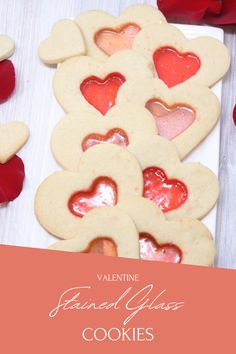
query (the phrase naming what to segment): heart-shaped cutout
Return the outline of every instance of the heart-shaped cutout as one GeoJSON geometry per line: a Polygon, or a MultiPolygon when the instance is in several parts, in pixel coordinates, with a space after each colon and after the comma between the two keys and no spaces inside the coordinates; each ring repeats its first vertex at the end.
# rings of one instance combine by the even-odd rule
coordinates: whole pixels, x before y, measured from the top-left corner
{"type": "Polygon", "coordinates": [[[104,237],[99,237],[91,242],[89,246],[83,253],[90,253],[100,255],[109,256],[113,256],[113,257],[117,256],[117,248],[115,244],[111,239],[104,237]]]}
{"type": "Polygon", "coordinates": [[[137,34],[141,29],[137,24],[126,24],[121,27],[116,29],[106,28],[98,31],[95,35],[94,40],[97,46],[106,54],[110,56],[119,51],[127,49],[131,49],[134,39],[137,34]]]}
{"type": "Polygon", "coordinates": [[[164,171],[157,167],[148,167],[143,171],[144,183],[144,192],[143,196],[148,199],[156,203],[163,212],[167,212],[178,208],[185,203],[188,197],[188,192],[187,188],[184,183],[176,179],[168,179],[164,171]]]}
{"type": "Polygon", "coordinates": [[[116,205],[117,201],[117,187],[115,182],[111,179],[107,177],[98,177],[92,184],[91,188],[86,191],[80,191],[73,194],[70,198],[68,202],[68,206],[71,213],[78,217],[82,217],[88,212],[93,209],[97,207],[106,206],[112,206],[116,205]]]}
{"type": "Polygon", "coordinates": [[[1,62],[0,63],[0,103],[2,103],[6,101],[11,95],[15,88],[15,71],[14,66],[10,60],[5,60],[1,62]]]}
{"type": "Polygon", "coordinates": [[[140,249],[140,258],[146,260],[153,260],[162,262],[175,263],[180,263],[182,259],[182,254],[181,250],[175,245],[173,244],[167,244],[159,245],[156,241],[154,237],[147,233],[140,233],[139,237],[140,249]]]}
{"type": "Polygon", "coordinates": [[[85,99],[93,106],[104,115],[105,115],[110,108],[114,106],[118,91],[120,87],[126,80],[124,76],[119,73],[111,73],[103,79],[93,76],[89,77],[82,82],[80,86],[80,89],[85,99]]]}
{"type": "Polygon", "coordinates": [[[16,152],[20,150],[21,147],[25,144],[28,139],[29,135],[29,130],[27,126],[22,122],[20,122],[14,121],[16,122],[11,122],[7,124],[0,124],[0,163],[4,164],[5,163],[16,154],[16,152]]]}
{"type": "Polygon", "coordinates": [[[83,38],[79,28],[72,20],[65,19],[59,21],[54,25],[50,36],[40,44],[39,51],[39,55],[42,61],[47,64],[57,64],[62,62],[66,59],[79,55],[85,54],[85,47],[83,38]]]}
{"type": "Polygon", "coordinates": [[[85,151],[89,148],[95,145],[103,143],[113,143],[124,147],[128,146],[129,142],[128,137],[125,131],[121,129],[117,128],[108,131],[105,135],[99,134],[91,134],[84,138],[83,142],[82,143],[82,150],[85,151]]]}
{"type": "Polygon", "coordinates": [[[23,183],[25,175],[24,170],[24,165],[22,160],[16,155],[6,163],[2,164],[0,164],[0,204],[3,203],[7,203],[13,200],[18,197],[21,192],[23,187],[23,183]]]}
{"type": "Polygon", "coordinates": [[[153,57],[154,65],[159,78],[165,82],[168,87],[172,87],[181,83],[185,81],[196,74],[200,68],[201,64],[200,60],[196,54],[190,53],[179,53],[175,48],[169,47],[161,47],[154,52],[153,57]]]}
{"type": "Polygon", "coordinates": [[[180,104],[176,104],[173,106],[169,106],[159,100],[153,99],[146,103],[145,107],[151,112],[155,120],[156,125],[157,129],[159,135],[164,137],[169,140],[173,139],[185,131],[189,127],[192,125],[195,119],[195,114],[194,110],[189,107],[185,105],[180,104]]]}

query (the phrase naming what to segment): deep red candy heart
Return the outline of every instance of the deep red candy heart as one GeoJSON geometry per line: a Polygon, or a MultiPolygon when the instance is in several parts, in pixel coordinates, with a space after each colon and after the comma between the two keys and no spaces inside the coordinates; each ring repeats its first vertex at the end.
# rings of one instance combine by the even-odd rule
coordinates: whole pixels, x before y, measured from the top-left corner
{"type": "Polygon", "coordinates": [[[92,184],[91,188],[86,191],[80,191],[73,194],[70,198],[68,202],[68,206],[71,213],[78,217],[82,217],[88,212],[93,209],[97,207],[106,206],[114,206],[117,202],[117,187],[115,182],[111,179],[107,177],[98,177],[92,184]]]}
{"type": "Polygon", "coordinates": [[[176,245],[172,244],[165,244],[159,245],[156,241],[154,237],[147,233],[140,233],[139,237],[140,249],[140,258],[146,260],[153,260],[162,262],[175,263],[180,263],[182,259],[182,253],[181,251],[176,245]]]}
{"type": "Polygon", "coordinates": [[[144,183],[144,191],[143,196],[146,198],[155,202],[163,212],[167,212],[178,208],[185,203],[188,197],[188,192],[187,188],[184,183],[176,179],[168,179],[164,171],[157,167],[148,167],[143,171],[144,183]]]}
{"type": "Polygon", "coordinates": [[[0,203],[6,203],[11,201],[18,197],[22,191],[25,174],[23,161],[16,155],[15,156],[5,163],[4,164],[0,164],[0,203]]]}
{"type": "Polygon", "coordinates": [[[165,82],[168,87],[172,87],[181,83],[185,81],[196,74],[200,68],[201,64],[200,59],[195,54],[191,53],[179,53],[175,48],[169,47],[161,47],[154,52],[153,59],[155,67],[157,73],[159,78],[165,82]]]}
{"type": "Polygon", "coordinates": [[[129,142],[128,137],[125,131],[121,129],[117,128],[108,131],[105,135],[99,134],[93,133],[95,134],[91,134],[84,138],[83,142],[82,143],[82,150],[85,151],[89,148],[97,144],[104,143],[113,143],[124,147],[128,146],[129,142]]]}
{"type": "Polygon", "coordinates": [[[110,108],[114,106],[118,91],[120,87],[126,80],[124,76],[119,73],[111,73],[103,79],[93,76],[87,78],[80,84],[80,89],[82,93],[85,98],[90,104],[104,115],[105,115],[110,108]]]}
{"type": "Polygon", "coordinates": [[[0,103],[2,103],[6,101],[10,96],[14,90],[15,86],[15,70],[13,65],[11,61],[9,60],[3,60],[0,64],[0,103]]]}

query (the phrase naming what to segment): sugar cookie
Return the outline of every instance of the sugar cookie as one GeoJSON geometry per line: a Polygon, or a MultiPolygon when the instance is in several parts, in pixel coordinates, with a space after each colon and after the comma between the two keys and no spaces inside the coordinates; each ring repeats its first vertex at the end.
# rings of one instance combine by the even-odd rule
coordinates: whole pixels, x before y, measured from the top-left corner
{"type": "Polygon", "coordinates": [[[62,62],[66,59],[79,55],[84,55],[86,52],[86,50],[83,38],[79,28],[72,20],[67,19],[63,19],[55,23],[52,29],[49,37],[40,44],[39,49],[39,56],[42,61],[47,64],[57,64],[62,62]]]}
{"type": "Polygon", "coordinates": [[[77,236],[71,239],[60,241],[50,246],[49,249],[74,252],[88,252],[92,242],[98,239],[107,239],[113,241],[116,247],[118,257],[135,258],[139,258],[139,237],[135,226],[131,218],[121,210],[110,207],[104,207],[102,208],[97,208],[89,212],[81,221],[77,226],[77,236]]]}
{"type": "Polygon", "coordinates": [[[27,126],[22,122],[21,122],[16,121],[5,124],[0,124],[0,163],[3,164],[5,163],[13,157],[21,148],[27,141],[29,136],[29,130],[27,126]]]}
{"type": "Polygon", "coordinates": [[[97,10],[88,11],[79,15],[75,20],[81,29],[85,40],[88,51],[88,55],[96,59],[103,60],[109,56],[120,50],[131,49],[133,40],[138,32],[147,25],[155,23],[158,24],[167,23],[162,13],[152,6],[140,4],[129,7],[117,18],[106,12],[97,10]]]}
{"type": "Polygon", "coordinates": [[[15,47],[14,41],[9,37],[4,35],[0,35],[0,61],[2,61],[8,58],[14,53],[15,47]]]}
{"type": "Polygon", "coordinates": [[[62,63],[55,73],[53,84],[55,95],[59,103],[66,112],[75,113],[85,110],[92,112],[100,112],[104,115],[115,103],[116,96],[119,89],[126,80],[133,79],[140,79],[140,83],[145,78],[153,76],[153,68],[149,61],[137,52],[130,50],[126,50],[117,53],[110,57],[104,62],[98,61],[88,56],[71,58],[62,63]]]}
{"type": "Polygon", "coordinates": [[[147,110],[132,103],[127,102],[115,106],[109,110],[105,117],[98,113],[94,113],[82,111],[76,115],[69,114],[60,121],[55,128],[52,135],[51,144],[53,153],[56,159],[63,168],[68,170],[75,171],[78,167],[81,156],[84,151],[96,144],[111,142],[119,145],[125,147],[136,140],[141,136],[155,135],[156,131],[155,123],[151,115],[147,110]]]}
{"type": "Polygon", "coordinates": [[[141,105],[149,110],[152,114],[156,123],[158,134],[174,142],[181,158],[182,159],[190,152],[208,135],[215,125],[220,113],[220,104],[217,98],[211,90],[205,86],[194,83],[188,82],[183,83],[172,88],[168,88],[162,81],[157,78],[143,80],[140,86],[136,80],[128,80],[120,89],[117,98],[117,103],[132,102],[137,105],[141,105]]]}
{"type": "Polygon", "coordinates": [[[154,64],[157,76],[167,84],[167,86],[172,87],[186,81],[192,81],[203,84],[207,86],[211,86],[223,77],[230,65],[230,55],[226,46],[216,39],[209,37],[201,37],[189,40],[184,35],[180,30],[173,26],[168,24],[161,25],[163,26],[151,25],[146,27],[138,33],[133,43],[133,49],[145,55],[154,64]]]}
{"type": "Polygon", "coordinates": [[[131,197],[122,201],[116,207],[127,213],[134,221],[140,236],[140,257],[143,259],[157,260],[166,262],[187,264],[209,266],[213,264],[215,252],[215,248],[213,239],[209,231],[200,221],[189,218],[179,218],[172,221],[167,221],[159,208],[151,201],[144,198],[135,197],[131,197]]]}
{"type": "Polygon", "coordinates": [[[78,168],[78,172],[61,171],[53,174],[45,179],[38,188],[35,199],[35,213],[41,225],[52,234],[58,237],[65,239],[71,238],[77,236],[77,230],[78,224],[83,216],[90,210],[99,206],[115,206],[117,202],[130,195],[142,196],[143,184],[142,172],[138,162],[132,154],[126,149],[122,148],[117,145],[109,144],[99,144],[87,150],[82,156],[78,168]]]}
{"type": "Polygon", "coordinates": [[[143,196],[154,201],[163,211],[168,219],[172,219],[185,216],[200,219],[208,213],[217,201],[219,191],[219,187],[217,178],[212,171],[200,164],[196,163],[181,163],[179,159],[177,151],[174,144],[157,135],[152,137],[143,138],[138,142],[129,145],[128,150],[134,154],[142,167],[144,180],[144,189],[143,196]]]}

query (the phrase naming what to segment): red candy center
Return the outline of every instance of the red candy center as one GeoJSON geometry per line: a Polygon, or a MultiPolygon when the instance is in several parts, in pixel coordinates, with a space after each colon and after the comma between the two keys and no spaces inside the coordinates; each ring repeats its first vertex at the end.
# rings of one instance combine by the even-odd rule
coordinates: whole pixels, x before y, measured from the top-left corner
{"type": "Polygon", "coordinates": [[[93,183],[91,187],[88,191],[80,191],[73,194],[68,201],[68,205],[69,209],[74,215],[78,217],[82,217],[88,212],[93,209],[97,207],[106,206],[114,206],[117,202],[117,187],[115,182],[111,179],[107,177],[98,177],[93,183]]]}
{"type": "Polygon", "coordinates": [[[0,103],[2,103],[7,100],[14,90],[15,86],[15,70],[13,65],[11,61],[9,60],[5,60],[1,62],[0,63],[0,103]]]}
{"type": "Polygon", "coordinates": [[[118,91],[120,87],[126,80],[124,76],[119,73],[111,73],[103,79],[97,78],[99,77],[92,76],[84,80],[80,86],[80,89],[83,95],[88,102],[104,115],[105,115],[110,108],[114,106],[118,91]]]}
{"type": "Polygon", "coordinates": [[[182,259],[182,253],[181,251],[176,245],[172,244],[167,244],[159,245],[156,241],[154,237],[147,233],[142,233],[141,232],[139,241],[140,245],[140,258],[146,260],[153,260],[163,262],[176,263],[180,263],[182,259]]]}
{"type": "Polygon", "coordinates": [[[195,119],[195,113],[192,108],[179,104],[170,107],[161,101],[155,99],[147,102],[146,107],[152,114],[155,120],[155,121],[159,135],[164,137],[169,140],[172,140],[183,132],[190,126],[191,126],[195,119]]]}
{"type": "Polygon", "coordinates": [[[172,87],[181,83],[185,81],[196,74],[200,68],[201,64],[200,60],[195,54],[191,53],[179,53],[175,48],[167,47],[163,47],[158,49],[154,52],[153,59],[157,74],[159,78],[165,82],[168,87],[172,87]]]}
{"type": "Polygon", "coordinates": [[[106,28],[101,30],[97,32],[94,39],[97,46],[106,54],[110,56],[119,51],[132,48],[132,45],[135,37],[140,30],[141,29],[138,25],[134,24],[127,24],[117,29],[106,28]]]}
{"type": "Polygon", "coordinates": [[[97,144],[104,143],[113,143],[124,147],[128,146],[129,142],[128,137],[125,131],[121,129],[117,128],[108,131],[107,134],[103,135],[99,134],[91,134],[86,137],[85,138],[82,143],[82,150],[85,151],[89,148],[97,144]]]}
{"type": "Polygon", "coordinates": [[[23,183],[25,175],[24,170],[24,165],[22,160],[16,155],[15,156],[5,163],[4,164],[0,164],[0,203],[6,203],[11,201],[18,197],[21,192],[23,187],[23,183]]]}
{"type": "Polygon", "coordinates": [[[150,167],[143,170],[144,184],[144,197],[151,200],[157,204],[163,212],[167,212],[178,208],[185,203],[188,197],[188,192],[187,188],[184,183],[176,179],[168,179],[164,171],[157,167],[150,167]]]}
{"type": "Polygon", "coordinates": [[[82,253],[90,253],[99,255],[112,256],[117,256],[117,248],[115,244],[111,239],[103,237],[101,237],[92,241],[87,249],[82,253]]]}

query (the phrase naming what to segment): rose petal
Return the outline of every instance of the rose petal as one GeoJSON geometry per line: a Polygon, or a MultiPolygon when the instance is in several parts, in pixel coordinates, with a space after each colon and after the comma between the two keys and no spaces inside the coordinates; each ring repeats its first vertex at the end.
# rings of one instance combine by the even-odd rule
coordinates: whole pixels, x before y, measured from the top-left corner
{"type": "Polygon", "coordinates": [[[192,23],[201,22],[218,25],[236,24],[236,0],[200,0],[196,1],[182,0],[158,0],[157,3],[159,8],[169,20],[181,22],[186,23],[192,23]]]}
{"type": "Polygon", "coordinates": [[[235,104],[233,111],[233,119],[235,126],[236,124],[236,106],[235,104]]]}
{"type": "Polygon", "coordinates": [[[158,7],[164,14],[168,19],[176,19],[182,22],[194,22],[202,20],[206,14],[212,14],[216,15],[221,13],[222,5],[222,0],[200,0],[196,1],[182,0],[158,0],[158,7]]]}

